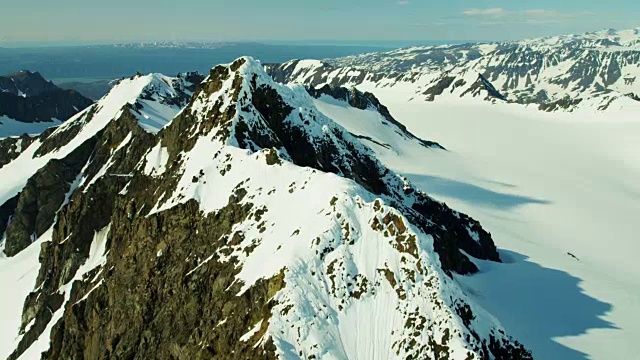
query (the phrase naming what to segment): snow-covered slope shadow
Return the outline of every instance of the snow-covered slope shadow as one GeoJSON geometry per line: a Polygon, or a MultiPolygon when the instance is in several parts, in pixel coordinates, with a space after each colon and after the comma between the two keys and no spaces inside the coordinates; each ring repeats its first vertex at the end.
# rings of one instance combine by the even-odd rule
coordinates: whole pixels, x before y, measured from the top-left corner
{"type": "Polygon", "coordinates": [[[583,335],[594,329],[617,329],[616,325],[601,318],[612,309],[612,305],[596,299],[584,293],[580,286],[582,280],[563,271],[544,267],[531,261],[525,256],[515,252],[502,250],[500,255],[510,263],[497,264],[481,261],[473,261],[482,271],[478,274],[466,277],[455,276],[456,280],[466,289],[475,295],[476,300],[496,316],[505,328],[519,338],[527,339],[527,343],[533,350],[534,359],[586,360],[592,358],[584,353],[559,343],[556,339],[564,337],[583,335]],[[531,316],[535,314],[544,314],[544,316],[531,316]]]}
{"type": "MultiPolygon", "coordinates": [[[[472,212],[490,226],[489,231],[502,241],[503,246],[513,250],[516,243],[532,243],[528,235],[517,231],[522,228],[527,230],[531,221],[526,212],[533,208],[541,212],[556,207],[554,197],[543,196],[508,176],[510,169],[505,173],[487,171],[488,160],[477,161],[466,153],[478,152],[478,146],[484,146],[490,154],[489,159],[494,158],[493,143],[485,137],[478,136],[475,131],[462,132],[463,123],[456,127],[453,132],[462,138],[457,140],[464,144],[473,138],[481,144],[466,150],[447,138],[440,143],[450,151],[444,151],[417,145],[415,141],[403,138],[381,125],[381,116],[372,109],[363,110],[351,109],[337,101],[330,101],[326,96],[315,101],[318,108],[353,133],[390,145],[384,148],[372,142],[367,143],[385,165],[406,177],[412,184],[449,205],[472,212]],[[476,171],[476,166],[485,172],[476,171]]],[[[618,329],[615,325],[604,319],[612,309],[611,304],[584,293],[582,279],[567,272],[543,266],[516,251],[503,250],[500,257],[506,262],[493,264],[482,261],[474,261],[481,273],[468,277],[455,277],[465,290],[494,314],[508,332],[512,332],[532,349],[535,359],[555,359],[582,360],[590,358],[586,353],[568,345],[564,339],[606,329],[618,329]]],[[[440,141],[430,130],[435,116],[427,106],[404,112],[409,104],[401,101],[390,109],[398,121],[405,122],[417,135],[440,141]]],[[[445,123],[456,113],[444,112],[437,119],[445,123]]],[[[560,253],[560,257],[570,258],[566,253],[560,253]]],[[[579,262],[571,257],[569,262],[579,262]]]]}
{"type": "Polygon", "coordinates": [[[426,192],[435,196],[442,196],[456,198],[483,207],[493,207],[507,210],[516,207],[529,204],[549,204],[549,201],[537,199],[522,195],[503,193],[469,183],[441,177],[421,174],[404,174],[410,181],[426,192]]]}

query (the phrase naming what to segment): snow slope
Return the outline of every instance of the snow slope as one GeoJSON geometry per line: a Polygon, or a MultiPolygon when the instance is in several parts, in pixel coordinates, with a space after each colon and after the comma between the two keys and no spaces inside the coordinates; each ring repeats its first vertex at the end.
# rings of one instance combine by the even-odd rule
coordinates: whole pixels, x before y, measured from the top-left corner
{"type": "Polygon", "coordinates": [[[40,244],[44,241],[50,241],[51,235],[50,231],[38,239],[34,244],[16,256],[11,258],[7,258],[2,251],[4,246],[0,243],[0,288],[4,291],[9,291],[4,296],[0,297],[0,322],[2,325],[2,332],[0,338],[0,358],[5,359],[9,356],[17,344],[18,335],[17,331],[20,327],[21,323],[24,300],[34,287],[40,266],[38,259],[40,251],[40,244]]]}
{"type": "Polygon", "coordinates": [[[173,118],[180,111],[181,107],[165,101],[178,96],[177,88],[184,92],[184,84],[173,85],[173,79],[159,74],[151,74],[123,80],[111,90],[108,94],[93,105],[79,113],[61,125],[47,139],[40,139],[30,146],[15,160],[0,169],[0,178],[6,179],[0,192],[0,204],[4,202],[18,193],[26,183],[27,179],[50,160],[63,158],[99,132],[110,122],[120,116],[125,105],[134,105],[135,113],[142,127],[149,132],[156,132],[173,118]],[[55,139],[70,131],[77,133],[67,143],[63,143],[53,151],[37,156],[41,144],[49,139],[55,139]]]}
{"type": "MultiPolygon", "coordinates": [[[[23,189],[28,179],[51,160],[63,158],[119,117],[124,106],[133,106],[141,127],[149,132],[156,132],[173,118],[181,108],[179,98],[189,91],[184,87],[192,85],[180,78],[171,78],[155,74],[123,80],[98,102],[78,114],[57,128],[49,137],[39,138],[21,153],[19,157],[0,169],[0,204],[15,196],[23,189]],[[75,135],[66,142],[57,140],[56,136],[64,135],[69,130],[75,135]],[[40,154],[43,144],[50,142],[56,146],[40,154]]],[[[16,331],[19,327],[24,299],[33,289],[40,265],[38,259],[41,243],[51,241],[51,231],[41,236],[28,248],[14,257],[8,259],[3,252],[0,256],[0,289],[11,289],[13,296],[3,296],[0,300],[0,319],[3,325],[3,331],[0,337],[0,358],[6,358],[13,350],[19,339],[16,335],[16,331]]],[[[4,238],[0,242],[0,247],[4,250],[4,238]]],[[[19,124],[36,126],[37,124],[19,124]]]]}
{"type": "MultiPolygon", "coordinates": [[[[391,89],[364,88],[360,90],[373,91],[390,110],[393,116],[415,134],[442,143],[450,151],[444,152],[408,146],[392,151],[382,152],[379,158],[388,166],[407,177],[421,189],[452,206],[477,218],[492,234],[507,262],[503,264],[476,262],[482,270],[480,274],[455,278],[511,332],[532,349],[535,359],[620,359],[635,358],[637,351],[635,343],[640,333],[639,314],[640,291],[636,218],[640,210],[638,179],[640,175],[640,124],[636,115],[640,108],[632,108],[604,113],[585,112],[548,114],[516,105],[493,105],[480,101],[407,102],[391,89]]],[[[365,120],[370,114],[354,112],[345,117],[335,117],[346,126],[359,119],[365,120]]],[[[358,129],[371,138],[384,139],[387,135],[373,127],[358,129]]],[[[325,105],[322,110],[335,115],[337,110],[325,105]]]]}

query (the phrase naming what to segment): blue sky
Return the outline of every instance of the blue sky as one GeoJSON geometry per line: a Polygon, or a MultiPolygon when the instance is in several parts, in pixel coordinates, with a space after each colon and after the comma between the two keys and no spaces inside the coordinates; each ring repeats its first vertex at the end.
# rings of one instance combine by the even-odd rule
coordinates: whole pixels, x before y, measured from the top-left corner
{"type": "Polygon", "coordinates": [[[31,41],[42,42],[110,42],[152,40],[222,40],[226,41],[249,40],[364,40],[368,41],[385,40],[504,40],[582,32],[611,28],[625,29],[640,26],[640,1],[632,0],[425,0],[201,0],[194,1],[162,0],[66,0],[62,1],[23,0],[9,1],[2,5],[3,19],[0,23],[0,43],[31,41]]]}

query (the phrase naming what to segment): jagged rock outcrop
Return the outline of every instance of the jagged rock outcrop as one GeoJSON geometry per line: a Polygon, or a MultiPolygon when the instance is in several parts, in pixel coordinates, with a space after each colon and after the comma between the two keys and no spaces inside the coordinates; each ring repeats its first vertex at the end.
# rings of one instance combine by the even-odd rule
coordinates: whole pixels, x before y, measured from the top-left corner
{"type": "Polygon", "coordinates": [[[91,150],[95,145],[95,139],[90,139],[72,152],[66,157],[60,160],[54,159],[49,162],[32,176],[20,193],[13,216],[6,229],[5,247],[4,251],[7,256],[13,256],[23,250],[44,233],[53,225],[55,217],[72,185],[91,154],[91,150]]]}
{"type": "Polygon", "coordinates": [[[22,134],[21,136],[11,137],[0,139],[0,168],[16,158],[34,141],[37,137],[26,134],[22,134]]]}
{"type": "MultiPolygon", "coordinates": [[[[148,87],[87,138],[89,124],[102,123],[103,115],[79,116],[51,136],[70,130],[74,135],[39,155],[61,152],[85,137],[93,145],[77,185],[59,211],[48,242],[41,242],[40,271],[33,291],[26,299],[19,343],[10,359],[44,348],[43,359],[182,358],[197,359],[358,358],[374,352],[384,358],[470,358],[531,359],[526,348],[503,331],[491,315],[470,300],[451,275],[477,272],[470,258],[501,261],[490,235],[474,220],[434,200],[379,163],[372,150],[316,108],[313,97],[302,86],[285,87],[274,82],[253,58],[240,58],[232,64],[215,66],[181,112],[156,134],[146,131],[136,104],[148,97],[158,100],[158,89],[148,87]],[[378,313],[366,319],[357,313],[378,313]]],[[[384,112],[383,106],[374,98],[358,93],[354,105],[384,112]]]]}

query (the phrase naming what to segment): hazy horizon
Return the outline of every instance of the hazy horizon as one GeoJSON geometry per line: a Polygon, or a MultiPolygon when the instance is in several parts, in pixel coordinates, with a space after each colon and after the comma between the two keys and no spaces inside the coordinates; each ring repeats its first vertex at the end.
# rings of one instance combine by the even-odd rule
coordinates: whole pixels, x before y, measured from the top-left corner
{"type": "Polygon", "coordinates": [[[38,0],[25,0],[4,5],[3,10],[10,15],[0,23],[0,47],[15,44],[99,44],[162,41],[260,42],[277,41],[308,42],[326,41],[385,42],[406,42],[504,41],[594,31],[606,28],[626,29],[640,26],[640,2],[615,3],[588,0],[584,1],[570,0],[565,1],[539,0],[515,3],[507,0],[459,0],[445,3],[387,0],[355,0],[348,2],[333,0],[301,3],[293,0],[278,0],[267,3],[256,0],[217,1],[213,2],[194,0],[187,5],[166,0],[140,0],[135,2],[118,0],[89,5],[81,0],[68,0],[63,3],[42,3],[38,0]]]}

